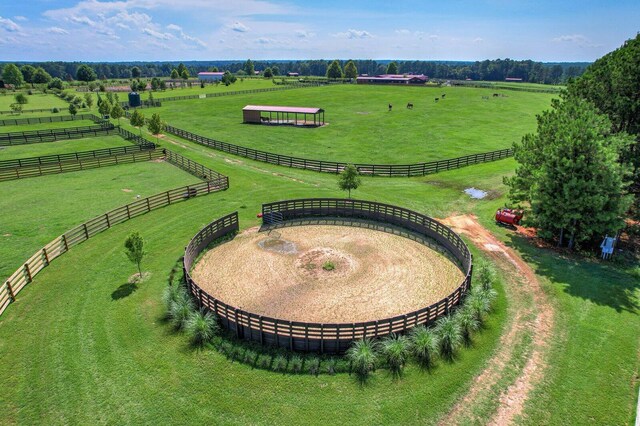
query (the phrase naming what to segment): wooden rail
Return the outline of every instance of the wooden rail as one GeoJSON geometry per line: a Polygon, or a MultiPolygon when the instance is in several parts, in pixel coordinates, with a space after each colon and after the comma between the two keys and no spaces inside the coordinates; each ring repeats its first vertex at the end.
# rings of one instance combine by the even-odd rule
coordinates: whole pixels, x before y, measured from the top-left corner
{"type": "Polygon", "coordinates": [[[115,225],[157,209],[196,197],[228,189],[229,183],[227,176],[212,180],[185,186],[174,189],[151,196],[117,208],[94,218],[66,232],[49,243],[32,256],[5,281],[0,286],[0,314],[15,300],[18,293],[43,269],[53,260],[67,252],[73,247],[81,243],[103,231],[108,229],[115,225]]]}
{"type": "Polygon", "coordinates": [[[0,133],[0,146],[8,146],[47,142],[53,142],[59,140],[63,140],[83,138],[92,136],[107,135],[116,132],[115,127],[110,123],[107,122],[97,125],[56,129],[50,129],[31,131],[20,132],[0,133]]]}
{"type": "MultiPolygon", "coordinates": [[[[235,155],[276,165],[328,173],[340,173],[348,163],[308,159],[277,154],[253,149],[224,142],[213,139],[167,125],[166,132],[208,147],[235,155]]],[[[514,154],[512,149],[504,149],[489,152],[469,155],[450,159],[420,163],[402,165],[374,164],[358,163],[354,164],[362,175],[397,177],[409,177],[420,176],[463,167],[470,165],[493,161],[510,157],[514,154]]]]}
{"type": "Polygon", "coordinates": [[[183,266],[188,289],[200,306],[216,314],[224,326],[239,338],[300,351],[327,353],[343,353],[355,340],[366,337],[381,337],[393,333],[403,333],[418,325],[432,323],[449,312],[462,302],[471,285],[472,271],[472,256],[463,240],[450,229],[431,218],[416,212],[396,206],[361,200],[329,199],[301,199],[277,202],[263,205],[263,217],[278,212],[284,219],[283,225],[287,226],[287,221],[304,218],[337,217],[363,219],[394,225],[437,241],[456,259],[465,276],[459,286],[445,298],[431,305],[407,314],[372,321],[355,323],[310,323],[266,317],[231,306],[205,292],[191,277],[190,272],[195,260],[210,243],[219,238],[237,231],[239,227],[237,212],[231,214],[214,221],[198,232],[186,247],[183,266]]]}

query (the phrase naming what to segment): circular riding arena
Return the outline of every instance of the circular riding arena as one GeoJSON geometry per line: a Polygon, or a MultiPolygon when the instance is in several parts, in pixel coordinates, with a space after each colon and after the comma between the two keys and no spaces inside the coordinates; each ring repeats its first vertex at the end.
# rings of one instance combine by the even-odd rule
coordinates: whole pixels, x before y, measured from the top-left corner
{"type": "Polygon", "coordinates": [[[232,214],[213,222],[198,233],[187,247],[184,265],[189,289],[201,306],[215,312],[223,324],[240,338],[306,351],[343,352],[356,338],[384,336],[392,332],[404,332],[417,325],[431,323],[461,302],[470,284],[472,265],[467,247],[453,231],[426,216],[398,207],[364,201],[332,199],[312,199],[271,203],[263,206],[263,227],[250,229],[221,244],[216,245],[194,262],[211,242],[239,230],[237,214],[232,214]]]}
{"type": "Polygon", "coordinates": [[[239,308],[256,314],[285,320],[323,323],[342,322],[363,322],[400,315],[432,304],[444,298],[458,286],[464,275],[449,259],[430,247],[391,233],[356,226],[308,225],[279,228],[277,236],[253,229],[236,236],[233,240],[207,252],[191,272],[192,277],[204,291],[216,298],[239,308]]]}

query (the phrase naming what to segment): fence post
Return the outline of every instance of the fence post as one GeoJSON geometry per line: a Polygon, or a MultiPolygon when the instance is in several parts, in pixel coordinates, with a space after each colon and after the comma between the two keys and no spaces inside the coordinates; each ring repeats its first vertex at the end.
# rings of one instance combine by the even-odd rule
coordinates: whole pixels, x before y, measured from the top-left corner
{"type": "Polygon", "coordinates": [[[127,217],[129,219],[131,219],[129,207],[128,203],[125,207],[126,207],[127,217]]]}
{"type": "Polygon", "coordinates": [[[51,264],[50,263],[50,261],[45,247],[44,249],[43,247],[42,251],[44,255],[46,262],[47,265],[51,264]]]}
{"type": "Polygon", "coordinates": [[[30,269],[28,263],[25,263],[24,265],[24,269],[27,274],[29,282],[29,283],[32,282],[32,277],[30,269]]]}
{"type": "Polygon", "coordinates": [[[67,242],[66,235],[63,234],[62,236],[63,244],[64,242],[65,252],[69,251],[68,243],[67,242]]]}
{"type": "Polygon", "coordinates": [[[10,298],[12,302],[15,302],[15,293],[14,293],[10,283],[10,280],[7,280],[6,283],[9,295],[10,298]]]}
{"type": "Polygon", "coordinates": [[[89,239],[89,235],[88,230],[86,223],[83,223],[83,226],[85,234],[87,240],[89,239]]]}
{"type": "Polygon", "coordinates": [[[148,211],[149,213],[151,209],[150,206],[149,197],[146,198],[147,209],[148,207],[148,211]]]}

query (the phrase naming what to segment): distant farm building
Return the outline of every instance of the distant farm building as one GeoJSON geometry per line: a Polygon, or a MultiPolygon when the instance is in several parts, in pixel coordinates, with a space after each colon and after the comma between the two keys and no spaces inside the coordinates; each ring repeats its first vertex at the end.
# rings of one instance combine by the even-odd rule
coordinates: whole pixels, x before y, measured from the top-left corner
{"type": "Polygon", "coordinates": [[[295,72],[289,72],[288,71],[287,76],[292,77],[298,77],[299,75],[299,73],[295,72]]]}
{"type": "Polygon", "coordinates": [[[198,74],[198,78],[199,80],[208,81],[221,81],[224,74],[223,72],[199,72],[198,74]]]}
{"type": "Polygon", "coordinates": [[[243,108],[243,123],[282,125],[289,125],[313,127],[324,126],[324,110],[320,108],[297,107],[271,106],[248,105],[243,108]]]}
{"type": "Polygon", "coordinates": [[[398,74],[382,74],[384,75],[370,76],[363,75],[356,78],[357,84],[398,84],[417,85],[424,84],[428,81],[428,77],[424,75],[398,74]]]}
{"type": "Polygon", "coordinates": [[[504,81],[511,82],[521,82],[524,80],[521,78],[508,77],[504,79],[506,80],[504,81]]]}

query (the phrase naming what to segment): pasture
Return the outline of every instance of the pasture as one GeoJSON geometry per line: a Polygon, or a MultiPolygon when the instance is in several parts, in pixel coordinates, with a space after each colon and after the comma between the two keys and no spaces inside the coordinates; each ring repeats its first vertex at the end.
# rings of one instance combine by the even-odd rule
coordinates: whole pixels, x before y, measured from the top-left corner
{"type": "Polygon", "coordinates": [[[24,110],[49,108],[58,107],[61,111],[68,108],[68,103],[50,94],[36,93],[32,95],[28,95],[26,90],[13,91],[8,91],[4,94],[0,94],[0,111],[9,111],[11,103],[15,103],[15,95],[18,93],[24,93],[27,97],[28,103],[22,106],[24,110]]]}
{"type": "MultiPolygon", "coordinates": [[[[17,125],[8,125],[0,126],[0,133],[18,132],[48,129],[54,129],[74,127],[89,126],[96,124],[96,123],[90,120],[77,119],[77,120],[46,123],[23,124],[17,125]]],[[[87,112],[91,112],[91,110],[86,110],[87,112]]],[[[97,110],[93,112],[97,114],[97,110]]]]}
{"type": "MultiPolygon", "coordinates": [[[[336,186],[336,176],[275,166],[228,155],[167,134],[160,139],[163,146],[230,177],[229,190],[167,207],[130,220],[90,239],[58,259],[36,277],[0,317],[0,356],[7,361],[0,366],[0,403],[5,423],[216,423],[235,424],[326,423],[327,419],[354,424],[434,424],[443,419],[489,366],[516,314],[532,305],[532,298],[516,296],[528,283],[500,270],[498,302],[483,331],[476,335],[472,347],[461,351],[455,363],[441,361],[429,372],[410,364],[398,379],[379,369],[365,386],[344,372],[336,375],[281,374],[234,362],[212,348],[193,349],[182,335],[174,333],[165,320],[160,295],[187,241],[210,220],[238,210],[243,230],[259,224],[256,215],[263,202],[292,198],[345,196],[336,186]],[[148,280],[138,285],[128,282],[135,269],[121,249],[127,233],[139,230],[147,243],[143,269],[151,274],[148,280]]],[[[516,162],[508,159],[417,178],[363,178],[363,185],[353,193],[353,197],[399,205],[440,219],[459,214],[475,214],[483,226],[532,266],[556,314],[541,381],[534,386],[518,422],[526,424],[572,423],[632,424],[637,392],[637,355],[640,348],[640,280],[622,266],[550,252],[493,223],[493,212],[507,201],[503,177],[512,175],[516,162]],[[480,200],[470,199],[462,190],[471,187],[486,190],[490,196],[480,200]]],[[[157,111],[172,125],[224,141],[280,153],[332,160],[408,163],[503,148],[535,127],[535,115],[548,107],[552,95],[504,90],[506,97],[482,99],[491,90],[466,88],[427,88],[332,86],[166,103],[159,109],[142,110],[146,115],[157,111]],[[325,107],[329,125],[318,130],[241,124],[241,107],[249,103],[325,107]],[[446,92],[446,98],[435,103],[432,98],[446,92]],[[407,101],[415,104],[413,111],[405,108],[407,101]]],[[[142,196],[193,182],[194,177],[164,163],[149,162],[0,183],[0,211],[12,221],[2,221],[0,233],[0,275],[7,276],[42,244],[87,219],[142,196]]],[[[462,419],[491,419],[506,390],[517,381],[534,346],[530,334],[519,334],[493,385],[464,407],[462,419]]],[[[70,141],[25,146],[24,156],[40,155],[40,150],[80,142],[70,141]]],[[[494,255],[480,251],[464,236],[477,259],[494,255]]]]}
{"type": "Polygon", "coordinates": [[[24,158],[77,152],[124,146],[130,144],[118,136],[102,136],[88,138],[64,140],[35,144],[20,145],[0,147],[0,161],[11,159],[24,158]]]}
{"type": "Polygon", "coordinates": [[[526,92],[504,91],[504,97],[492,97],[492,89],[367,86],[357,85],[337,85],[328,87],[309,88],[270,93],[262,93],[185,101],[166,102],[158,109],[163,119],[173,126],[222,141],[265,151],[317,160],[388,164],[404,164],[444,159],[507,148],[524,134],[535,129],[536,115],[549,106],[553,95],[526,92]],[[328,124],[319,128],[303,128],[286,126],[242,124],[242,109],[246,104],[320,107],[325,109],[325,119],[328,124]],[[408,102],[415,104],[413,109],[405,108],[408,102]],[[443,93],[447,94],[446,98],[436,101],[443,93]],[[392,111],[388,111],[388,103],[393,105],[392,111]]]}

